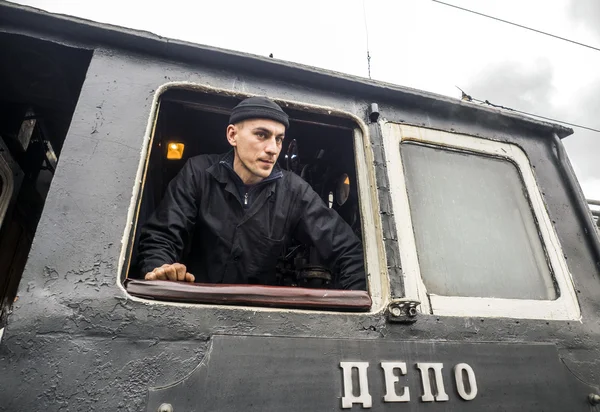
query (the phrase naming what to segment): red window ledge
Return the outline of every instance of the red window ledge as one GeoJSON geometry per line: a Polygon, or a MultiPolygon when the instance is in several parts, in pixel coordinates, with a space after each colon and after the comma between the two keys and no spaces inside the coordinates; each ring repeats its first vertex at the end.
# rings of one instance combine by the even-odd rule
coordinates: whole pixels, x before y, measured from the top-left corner
{"type": "Polygon", "coordinates": [[[268,286],[249,285],[189,283],[157,280],[150,281],[146,280],[126,279],[125,288],[131,295],[142,298],[166,301],[213,304],[239,305],[305,309],[339,310],[350,311],[368,311],[373,303],[367,291],[304,288],[296,287],[268,286]]]}

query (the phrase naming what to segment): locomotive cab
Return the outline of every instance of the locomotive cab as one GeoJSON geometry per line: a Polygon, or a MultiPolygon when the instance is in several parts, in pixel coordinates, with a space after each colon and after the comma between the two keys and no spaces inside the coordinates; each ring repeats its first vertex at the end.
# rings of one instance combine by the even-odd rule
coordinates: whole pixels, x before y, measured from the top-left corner
{"type": "Polygon", "coordinates": [[[0,405],[8,410],[243,411],[405,410],[410,411],[589,411],[600,406],[600,245],[594,215],[579,186],[561,141],[574,131],[515,113],[430,93],[269,58],[193,44],[0,2],[0,47],[3,57],[0,61],[0,255],[3,334],[0,338],[0,405]],[[142,280],[137,257],[140,229],[154,211],[168,183],[191,156],[228,151],[225,132],[230,111],[245,97],[268,95],[291,116],[278,166],[307,180],[326,206],[336,210],[363,243],[368,291],[340,291],[335,283],[336,268],[323,265],[307,244],[290,243],[277,259],[278,285],[211,285],[142,280]]]}

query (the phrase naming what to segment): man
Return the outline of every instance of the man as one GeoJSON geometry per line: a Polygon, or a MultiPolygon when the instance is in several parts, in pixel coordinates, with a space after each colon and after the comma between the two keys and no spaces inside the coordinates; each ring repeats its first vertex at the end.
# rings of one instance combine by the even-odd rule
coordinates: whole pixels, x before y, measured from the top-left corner
{"type": "Polygon", "coordinates": [[[292,238],[315,247],[321,259],[331,267],[338,267],[341,275],[333,283],[341,289],[366,289],[362,244],[342,218],[325,204],[305,181],[293,173],[281,170],[277,163],[289,121],[287,114],[274,101],[261,97],[252,97],[243,101],[233,109],[226,132],[227,139],[233,150],[224,155],[201,155],[189,159],[180,172],[169,184],[164,197],[157,209],[141,231],[139,253],[141,273],[148,280],[170,280],[211,283],[273,285],[276,281],[275,267],[284,248],[292,238]]]}

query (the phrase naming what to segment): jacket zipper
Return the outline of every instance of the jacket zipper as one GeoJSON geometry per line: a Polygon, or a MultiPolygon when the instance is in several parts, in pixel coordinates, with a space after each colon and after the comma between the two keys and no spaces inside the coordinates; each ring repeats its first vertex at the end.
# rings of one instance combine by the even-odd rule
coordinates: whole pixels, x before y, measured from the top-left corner
{"type": "Polygon", "coordinates": [[[248,203],[248,192],[246,192],[244,196],[244,205],[247,205],[248,203]]]}

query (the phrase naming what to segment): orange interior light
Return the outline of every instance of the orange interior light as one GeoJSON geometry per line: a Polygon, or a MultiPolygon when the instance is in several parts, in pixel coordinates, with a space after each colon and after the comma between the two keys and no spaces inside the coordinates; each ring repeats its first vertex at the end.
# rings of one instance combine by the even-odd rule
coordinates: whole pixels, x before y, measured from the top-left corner
{"type": "Polygon", "coordinates": [[[167,159],[172,160],[177,160],[182,158],[184,150],[184,145],[183,143],[173,142],[169,142],[168,144],[167,155],[167,159]]]}

